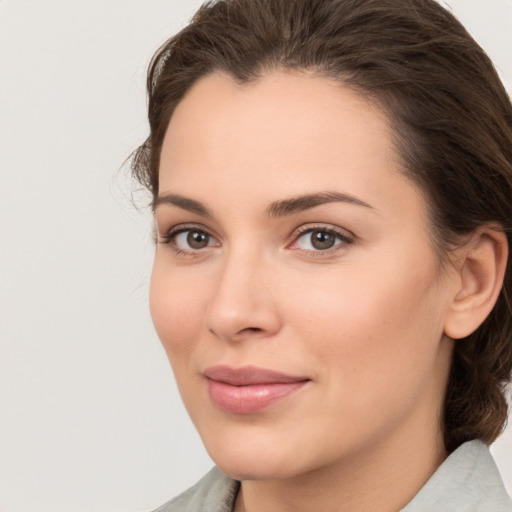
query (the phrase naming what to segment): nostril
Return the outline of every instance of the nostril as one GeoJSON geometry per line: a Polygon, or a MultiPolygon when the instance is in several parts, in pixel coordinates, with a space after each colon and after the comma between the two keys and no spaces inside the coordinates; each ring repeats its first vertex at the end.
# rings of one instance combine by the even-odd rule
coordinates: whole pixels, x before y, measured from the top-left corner
{"type": "MultiPolygon", "coordinates": [[[[239,331],[236,333],[237,335],[247,333],[259,333],[263,331],[263,329],[262,328],[252,327],[247,327],[249,328],[244,328],[239,331]]],[[[211,328],[208,329],[210,333],[215,334],[215,330],[211,328]]]]}

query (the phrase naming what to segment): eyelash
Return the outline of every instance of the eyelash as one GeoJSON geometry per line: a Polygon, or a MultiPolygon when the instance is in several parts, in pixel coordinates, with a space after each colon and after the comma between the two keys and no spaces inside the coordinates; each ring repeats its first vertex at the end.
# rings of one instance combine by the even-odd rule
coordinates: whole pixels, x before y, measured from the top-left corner
{"type": "Polygon", "coordinates": [[[346,231],[330,226],[322,225],[318,225],[308,225],[299,227],[292,235],[293,239],[291,243],[287,245],[288,248],[297,243],[301,237],[309,233],[320,232],[332,235],[341,242],[325,250],[302,250],[311,255],[319,257],[329,255],[340,250],[342,250],[354,242],[354,236],[346,231]]]}
{"type": "Polygon", "coordinates": [[[175,241],[176,237],[181,234],[191,231],[195,231],[199,232],[204,233],[210,237],[215,238],[205,229],[198,225],[190,224],[192,225],[183,225],[177,226],[171,229],[165,234],[158,237],[158,243],[165,245],[169,245],[173,252],[177,255],[182,256],[186,256],[191,257],[196,255],[198,251],[191,250],[189,251],[182,249],[178,247],[175,241]]]}
{"type": "MultiPolygon", "coordinates": [[[[314,256],[324,256],[338,251],[354,242],[354,236],[332,226],[318,225],[305,225],[297,229],[292,235],[292,241],[286,247],[292,250],[301,250],[291,247],[298,242],[300,238],[309,233],[313,233],[316,231],[332,235],[341,242],[325,250],[309,250],[303,249],[303,251],[314,256]]],[[[208,230],[198,225],[181,225],[173,228],[163,235],[159,236],[157,242],[164,245],[169,245],[174,253],[180,256],[191,257],[195,256],[203,250],[201,249],[188,251],[178,247],[175,241],[178,235],[191,231],[195,231],[203,233],[212,238],[216,239],[208,230]]]]}

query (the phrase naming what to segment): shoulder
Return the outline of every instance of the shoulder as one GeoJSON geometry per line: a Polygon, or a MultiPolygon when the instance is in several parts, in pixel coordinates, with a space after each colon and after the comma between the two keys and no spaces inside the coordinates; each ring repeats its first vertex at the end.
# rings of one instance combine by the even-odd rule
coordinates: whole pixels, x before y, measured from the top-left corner
{"type": "Polygon", "coordinates": [[[450,455],[402,512],[425,512],[435,510],[441,510],[463,512],[512,512],[512,502],[505,489],[499,472],[486,444],[478,440],[474,440],[463,444],[450,455]]]}
{"type": "Polygon", "coordinates": [[[157,509],[153,512],[231,512],[239,487],[239,483],[223,474],[217,467],[215,467],[192,487],[157,509]]]}

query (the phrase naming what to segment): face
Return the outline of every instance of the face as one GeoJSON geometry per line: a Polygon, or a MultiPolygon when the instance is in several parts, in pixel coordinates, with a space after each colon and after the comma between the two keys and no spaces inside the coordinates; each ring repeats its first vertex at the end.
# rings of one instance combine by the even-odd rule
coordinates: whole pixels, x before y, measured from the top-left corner
{"type": "Polygon", "coordinates": [[[175,110],[166,134],[161,155],[159,199],[155,211],[158,235],[150,295],[152,317],[175,374],[184,403],[211,457],[226,473],[239,479],[284,478],[346,463],[351,457],[407,442],[418,443],[433,432],[440,433],[439,415],[450,355],[443,328],[452,287],[449,275],[439,276],[436,253],[429,235],[426,204],[418,188],[402,175],[385,114],[352,91],[321,77],[297,73],[273,72],[250,84],[238,85],[229,77],[216,73],[197,82],[175,110]]]}

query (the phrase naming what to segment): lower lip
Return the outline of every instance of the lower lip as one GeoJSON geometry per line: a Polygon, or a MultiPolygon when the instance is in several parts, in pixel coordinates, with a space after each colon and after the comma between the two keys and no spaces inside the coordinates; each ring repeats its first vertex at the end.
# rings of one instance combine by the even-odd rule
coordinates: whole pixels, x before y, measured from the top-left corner
{"type": "Polygon", "coordinates": [[[221,409],[227,412],[239,414],[252,414],[266,409],[293,394],[306,385],[308,381],[302,381],[286,383],[270,383],[236,386],[208,379],[208,389],[211,400],[221,409]]]}

